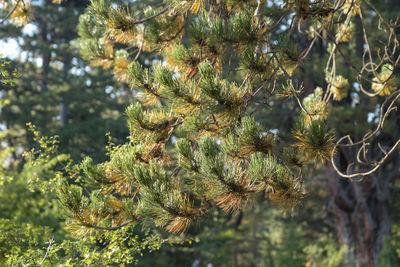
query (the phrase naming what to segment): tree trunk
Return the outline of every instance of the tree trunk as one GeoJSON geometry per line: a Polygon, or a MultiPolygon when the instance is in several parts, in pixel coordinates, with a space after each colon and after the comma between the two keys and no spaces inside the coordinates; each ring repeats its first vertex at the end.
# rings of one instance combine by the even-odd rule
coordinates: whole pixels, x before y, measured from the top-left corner
{"type": "Polygon", "coordinates": [[[383,236],[391,234],[391,221],[389,209],[389,198],[390,194],[389,190],[393,171],[388,172],[384,165],[375,175],[368,176],[359,181],[342,178],[337,175],[330,162],[327,167],[326,174],[329,182],[329,186],[331,194],[330,205],[330,210],[333,214],[338,238],[341,245],[346,245],[348,249],[346,260],[346,266],[368,267],[375,266],[383,245],[383,236]]]}
{"type": "MultiPolygon", "coordinates": [[[[67,91],[69,92],[63,92],[61,95],[60,114],[60,122],[62,127],[67,126],[68,122],[68,115],[69,109],[68,111],[67,94],[71,92],[67,91]]],[[[71,68],[71,57],[68,53],[64,56],[63,63],[63,82],[68,81],[68,73],[71,68]]]]}
{"type": "MultiPolygon", "coordinates": [[[[43,51],[42,60],[41,84],[42,92],[45,93],[48,91],[48,75],[50,71],[51,53],[50,49],[45,49],[45,51],[43,51]]],[[[40,39],[41,43],[47,47],[49,46],[48,33],[48,29],[46,21],[43,19],[39,21],[40,39]]]]}
{"type": "MultiPolygon", "coordinates": [[[[42,61],[41,84],[41,88],[43,93],[49,92],[48,91],[48,76],[50,72],[50,63],[52,59],[51,51],[49,48],[51,42],[50,39],[50,35],[52,31],[53,30],[48,27],[50,26],[48,23],[47,18],[48,17],[44,16],[43,17],[39,17],[37,20],[39,32],[39,39],[40,43],[44,48],[42,52],[41,50],[42,56],[42,61]]],[[[51,0],[45,0],[43,4],[47,6],[51,5],[51,0]]]]}

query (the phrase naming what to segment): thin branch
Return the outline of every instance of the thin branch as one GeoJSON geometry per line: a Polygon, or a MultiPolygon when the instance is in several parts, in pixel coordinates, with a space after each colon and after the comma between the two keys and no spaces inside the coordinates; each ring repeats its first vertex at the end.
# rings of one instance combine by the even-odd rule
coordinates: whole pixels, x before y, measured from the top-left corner
{"type": "MultiPolygon", "coordinates": [[[[363,172],[359,172],[351,174],[346,174],[342,172],[338,169],[334,160],[334,149],[331,155],[331,159],[332,165],[334,169],[338,174],[339,175],[344,178],[352,178],[360,176],[366,176],[370,175],[380,168],[386,160],[395,150],[400,143],[400,138],[385,155],[381,160],[376,163],[376,166],[368,171],[363,172]]],[[[337,142],[339,143],[345,139],[350,137],[348,136],[344,136],[337,142]]]]}
{"type": "Polygon", "coordinates": [[[307,49],[303,51],[300,55],[301,58],[300,59],[301,61],[302,59],[302,61],[306,59],[314,44],[317,39],[318,36],[315,36],[310,44],[307,49]]]}
{"type": "Polygon", "coordinates": [[[157,13],[153,15],[146,18],[141,19],[133,22],[134,25],[141,24],[157,17],[163,14],[170,9],[168,8],[170,7],[165,7],[164,9],[157,13]]]}
{"type": "Polygon", "coordinates": [[[49,240],[49,244],[48,246],[45,254],[43,259],[42,260],[39,264],[38,266],[41,267],[43,265],[49,254],[49,252],[53,243],[53,237],[49,240]]]}
{"type": "Polygon", "coordinates": [[[13,13],[14,13],[18,6],[21,1],[22,0],[18,0],[14,7],[13,8],[0,22],[0,24],[3,24],[12,14],[13,13]]]}
{"type": "Polygon", "coordinates": [[[136,222],[137,220],[137,218],[130,220],[119,225],[111,227],[104,227],[83,222],[82,225],[86,226],[87,227],[96,229],[105,230],[116,230],[121,228],[132,223],[136,222]]]}
{"type": "MultiPolygon", "coordinates": [[[[312,116],[306,109],[301,102],[300,98],[299,98],[295,89],[293,88],[292,92],[294,97],[295,97],[301,110],[309,117],[311,123],[313,121],[312,116]]],[[[273,56],[276,60],[278,64],[280,69],[281,69],[290,81],[291,77],[287,72],[285,68],[284,68],[279,60],[276,56],[275,53],[273,56]]],[[[292,85],[291,85],[292,87],[294,86],[292,85]]]]}
{"type": "Polygon", "coordinates": [[[346,144],[340,145],[338,141],[337,146],[346,147],[353,147],[359,145],[366,142],[368,140],[380,130],[382,129],[386,120],[386,119],[390,113],[392,111],[397,109],[397,107],[393,107],[393,106],[400,97],[400,90],[397,90],[397,91],[387,98],[385,100],[382,105],[380,109],[380,115],[378,124],[374,131],[368,133],[364,135],[363,139],[355,143],[354,144],[351,140],[350,144],[346,144]],[[390,98],[394,96],[395,96],[393,100],[390,103],[388,107],[384,113],[384,110],[386,104],[390,99],[390,98]]]}

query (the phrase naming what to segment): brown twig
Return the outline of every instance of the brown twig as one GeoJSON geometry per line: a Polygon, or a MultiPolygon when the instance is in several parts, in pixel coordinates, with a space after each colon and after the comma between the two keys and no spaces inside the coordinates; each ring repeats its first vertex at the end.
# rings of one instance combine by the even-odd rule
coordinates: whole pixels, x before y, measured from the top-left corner
{"type": "Polygon", "coordinates": [[[116,230],[128,225],[137,221],[138,219],[139,218],[136,218],[132,219],[119,225],[111,227],[104,227],[88,223],[84,222],[82,224],[87,227],[96,229],[105,230],[116,230]]]}

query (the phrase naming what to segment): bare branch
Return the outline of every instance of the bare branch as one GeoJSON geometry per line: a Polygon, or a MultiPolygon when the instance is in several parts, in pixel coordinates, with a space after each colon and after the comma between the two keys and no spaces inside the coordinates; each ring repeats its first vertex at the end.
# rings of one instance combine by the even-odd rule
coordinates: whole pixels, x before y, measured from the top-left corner
{"type": "MultiPolygon", "coordinates": [[[[331,159],[332,165],[334,169],[341,177],[346,178],[353,178],[361,176],[367,176],[372,174],[382,166],[383,164],[387,159],[395,150],[400,143],[400,138],[385,155],[381,160],[376,163],[375,167],[367,171],[363,172],[358,172],[350,174],[346,174],[342,172],[338,169],[334,160],[334,152],[332,152],[331,157],[331,159]]],[[[349,136],[345,136],[340,139],[339,139],[338,143],[339,143],[345,139],[349,138],[349,136]]],[[[348,173],[349,171],[349,167],[347,171],[348,173]]],[[[351,164],[348,166],[351,167],[351,164]]]]}
{"type": "Polygon", "coordinates": [[[53,237],[49,240],[49,244],[48,246],[45,254],[43,259],[42,260],[39,264],[38,267],[39,265],[39,267],[43,265],[49,254],[49,252],[53,243],[53,237]]]}

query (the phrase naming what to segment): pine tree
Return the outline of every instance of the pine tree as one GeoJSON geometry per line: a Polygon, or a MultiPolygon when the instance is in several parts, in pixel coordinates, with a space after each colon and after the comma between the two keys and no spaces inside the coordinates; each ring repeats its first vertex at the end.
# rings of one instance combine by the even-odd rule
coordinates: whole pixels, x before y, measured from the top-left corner
{"type": "MultiPolygon", "coordinates": [[[[343,177],[349,178],[366,176],[379,168],[397,147],[398,142],[391,143],[393,149],[382,149],[381,157],[383,161],[367,161],[370,156],[364,148],[373,134],[364,135],[361,141],[342,144],[343,138],[337,142],[326,121],[333,116],[332,109],[342,101],[351,101],[349,76],[355,73],[361,93],[372,101],[385,101],[378,97],[387,97],[381,114],[389,114],[398,97],[396,70],[398,66],[396,23],[385,19],[370,2],[352,1],[235,1],[181,1],[171,0],[139,10],[104,0],[93,0],[79,23],[81,52],[93,65],[112,70],[117,77],[128,83],[136,94],[137,101],[126,109],[130,134],[130,142],[112,148],[110,160],[101,164],[94,164],[92,159],[87,158],[81,163],[86,186],[69,185],[67,181],[59,184],[60,200],[75,222],[83,228],[117,229],[137,221],[150,222],[175,234],[185,232],[193,222],[216,206],[229,213],[235,213],[252,203],[256,195],[266,194],[271,201],[290,212],[305,197],[303,169],[310,163],[320,167],[328,159],[336,168],[335,151],[342,153],[343,147],[361,145],[358,155],[365,155],[359,166],[349,162],[344,169],[335,169],[343,177]],[[366,52],[350,63],[343,51],[354,36],[354,21],[369,15],[380,22],[382,37],[388,42],[379,47],[367,47],[366,52]],[[163,58],[149,67],[135,61],[141,52],[158,53],[163,58]],[[268,128],[268,115],[285,116],[285,111],[290,111],[288,118],[275,128],[268,128]],[[318,51],[324,56],[311,62],[326,64],[325,71],[307,69],[310,57],[318,57],[318,51]],[[350,65],[354,72],[342,73],[340,66],[350,65]],[[313,76],[323,77],[318,87],[314,83],[313,76]]],[[[375,133],[382,129],[386,115],[379,119],[375,133]]],[[[368,258],[363,264],[370,266],[374,260],[368,258]]],[[[357,152],[353,152],[349,158],[357,160],[357,152]]],[[[360,41],[368,44],[368,36],[360,41]]]]}
{"type": "MultiPolygon", "coordinates": [[[[252,115],[259,105],[276,98],[274,83],[290,77],[301,59],[302,52],[289,37],[281,36],[274,40],[266,41],[265,37],[277,30],[280,20],[264,21],[262,13],[289,11],[298,8],[297,3],[289,3],[279,10],[278,6],[266,7],[264,2],[250,2],[251,9],[244,8],[244,3],[223,2],[219,3],[197,1],[185,4],[176,2],[165,3],[165,8],[148,8],[144,10],[144,19],[134,19],[138,16],[128,7],[115,7],[110,1],[92,1],[87,14],[81,17],[80,26],[82,52],[93,64],[115,69],[121,67],[120,60],[123,55],[129,63],[121,70],[135,91],[140,91],[139,101],[126,109],[131,134],[129,143],[113,148],[109,161],[96,166],[89,157],[82,162],[82,170],[95,195],[104,191],[104,199],[87,198],[79,188],[68,188],[65,184],[60,187],[62,202],[82,225],[99,227],[98,223],[107,215],[99,213],[96,207],[104,203],[113,225],[149,218],[158,226],[164,227],[171,232],[180,233],[186,230],[192,222],[213,207],[218,206],[228,212],[236,212],[258,193],[264,192],[276,203],[290,210],[303,198],[300,153],[311,159],[316,156],[322,159],[329,157],[333,149],[333,136],[323,124],[324,116],[315,114],[310,110],[304,110],[306,119],[293,136],[298,139],[293,148],[283,145],[284,140],[258,123],[252,115]],[[144,68],[125,52],[132,47],[139,47],[146,51],[160,51],[167,64],[156,64],[149,68],[144,68]],[[115,47],[122,48],[113,53],[115,47]]],[[[297,96],[298,92],[293,85],[287,87],[285,93],[297,96]]],[[[315,8],[326,9],[325,4],[315,8]]],[[[320,20],[327,19],[325,14],[320,20]]]]}

